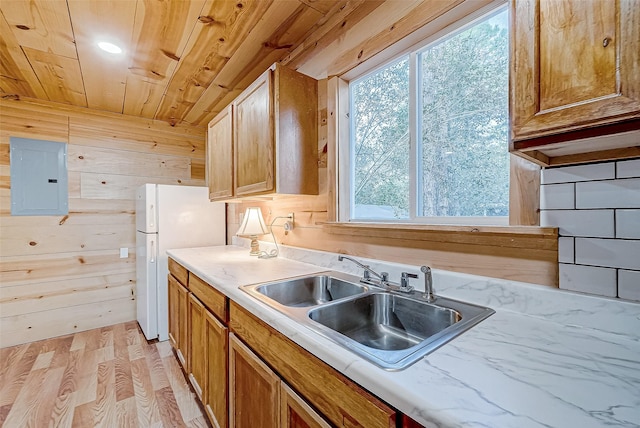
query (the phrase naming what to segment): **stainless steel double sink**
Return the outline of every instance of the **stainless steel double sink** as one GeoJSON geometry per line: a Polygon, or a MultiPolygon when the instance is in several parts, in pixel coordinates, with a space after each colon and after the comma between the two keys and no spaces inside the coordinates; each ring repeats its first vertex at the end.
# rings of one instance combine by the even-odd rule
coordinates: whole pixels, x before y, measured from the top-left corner
{"type": "Polygon", "coordinates": [[[427,302],[420,292],[400,293],[369,285],[360,284],[358,277],[334,271],[269,283],[240,287],[247,293],[362,357],[387,370],[401,370],[454,338],[494,313],[492,309],[437,296],[434,302],[427,302]]]}

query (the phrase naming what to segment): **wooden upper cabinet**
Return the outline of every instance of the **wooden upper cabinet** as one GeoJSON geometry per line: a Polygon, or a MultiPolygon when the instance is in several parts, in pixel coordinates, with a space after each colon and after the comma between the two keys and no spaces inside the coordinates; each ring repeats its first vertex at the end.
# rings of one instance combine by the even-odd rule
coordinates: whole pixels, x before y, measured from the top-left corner
{"type": "Polygon", "coordinates": [[[296,71],[274,64],[233,101],[234,193],[237,197],[276,193],[281,194],[318,194],[317,139],[317,81],[296,71]]]}
{"type": "Polygon", "coordinates": [[[607,158],[639,156],[638,139],[626,137],[603,139],[598,137],[621,133],[636,132],[640,127],[640,0],[587,1],[583,0],[512,0],[511,57],[511,149],[543,165],[574,163],[607,158]]]}
{"type": "Polygon", "coordinates": [[[232,106],[230,105],[223,111],[218,114],[208,125],[207,140],[207,180],[209,188],[209,196],[211,200],[227,199],[233,196],[233,161],[232,118],[232,106]]]}
{"type": "Polygon", "coordinates": [[[234,176],[237,195],[256,194],[268,192],[274,190],[275,159],[274,122],[272,95],[272,71],[269,69],[263,74],[232,103],[237,117],[234,123],[234,137],[236,149],[234,153],[235,161],[234,176]]]}

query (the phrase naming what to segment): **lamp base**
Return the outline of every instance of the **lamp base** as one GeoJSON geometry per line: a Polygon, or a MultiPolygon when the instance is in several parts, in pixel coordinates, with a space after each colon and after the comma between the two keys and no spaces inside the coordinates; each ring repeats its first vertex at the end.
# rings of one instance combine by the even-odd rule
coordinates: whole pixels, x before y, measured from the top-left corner
{"type": "Polygon", "coordinates": [[[250,238],[251,239],[250,246],[251,250],[250,251],[250,256],[258,256],[260,252],[259,248],[259,244],[257,239],[257,235],[251,235],[250,238]]]}

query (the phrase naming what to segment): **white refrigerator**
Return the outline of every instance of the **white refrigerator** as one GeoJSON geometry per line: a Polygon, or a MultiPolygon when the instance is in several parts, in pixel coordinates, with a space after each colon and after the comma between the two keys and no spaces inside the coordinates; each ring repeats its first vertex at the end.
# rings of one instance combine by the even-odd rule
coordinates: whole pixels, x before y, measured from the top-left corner
{"type": "Polygon", "coordinates": [[[146,338],[150,339],[168,340],[168,262],[167,249],[225,245],[226,232],[225,204],[210,202],[207,188],[203,187],[146,184],[139,187],[136,194],[136,290],[137,320],[146,338]]]}

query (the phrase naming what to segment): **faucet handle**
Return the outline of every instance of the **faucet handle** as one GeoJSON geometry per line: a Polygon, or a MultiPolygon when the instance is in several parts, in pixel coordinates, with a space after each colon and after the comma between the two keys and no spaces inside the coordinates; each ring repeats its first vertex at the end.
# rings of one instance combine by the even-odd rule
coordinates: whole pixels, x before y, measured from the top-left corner
{"type": "Polygon", "coordinates": [[[401,275],[401,280],[400,284],[402,288],[406,288],[410,287],[409,282],[409,278],[413,278],[415,279],[419,277],[417,276],[419,275],[406,272],[402,272],[401,275]]]}
{"type": "Polygon", "coordinates": [[[381,280],[384,282],[387,282],[389,278],[389,273],[387,272],[381,272],[380,274],[382,278],[381,280]]]}

